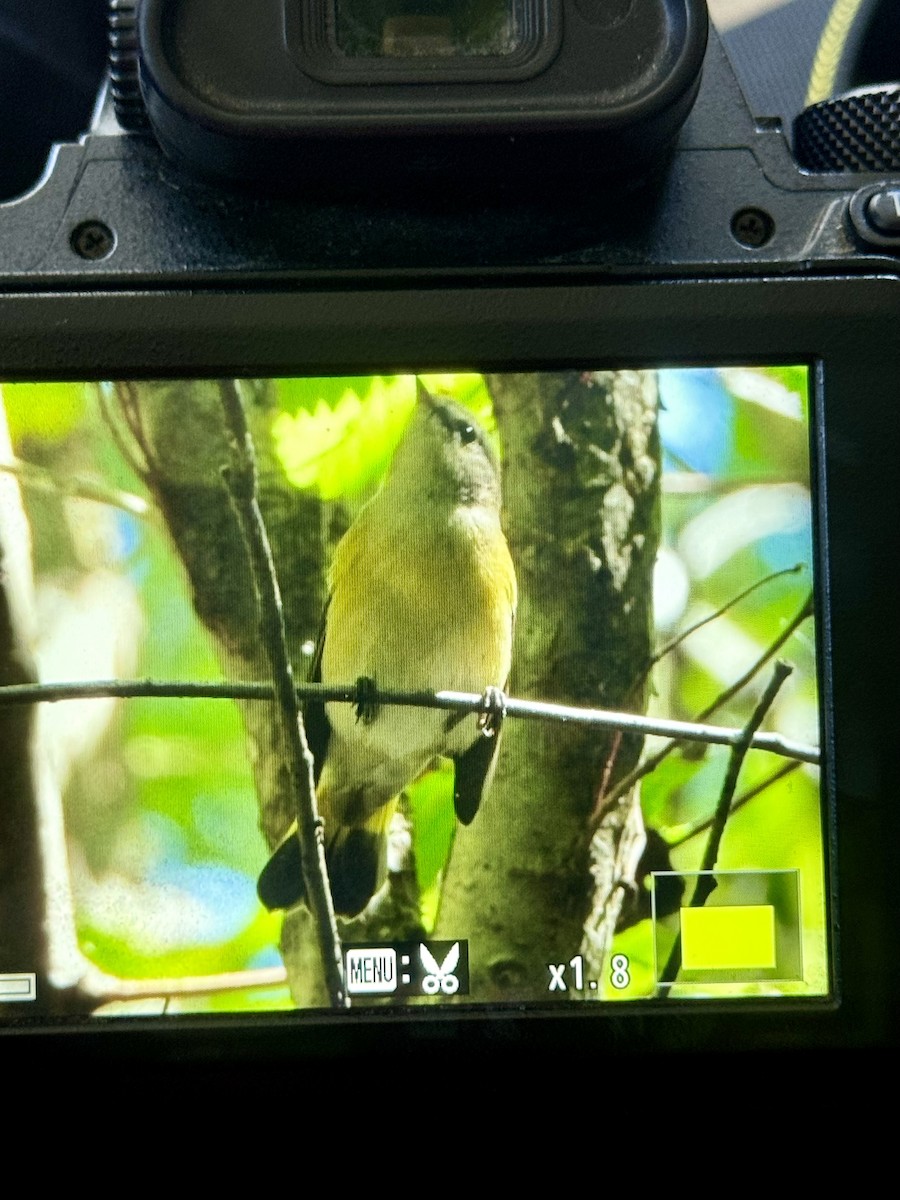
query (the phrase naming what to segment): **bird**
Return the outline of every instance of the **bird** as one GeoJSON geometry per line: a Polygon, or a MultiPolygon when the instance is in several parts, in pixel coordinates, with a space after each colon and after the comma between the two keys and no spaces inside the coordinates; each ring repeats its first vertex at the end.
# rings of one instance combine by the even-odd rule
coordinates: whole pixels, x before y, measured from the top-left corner
{"type": "MultiPolygon", "coordinates": [[[[325,855],[335,912],[349,917],[361,912],[377,889],[383,868],[385,833],[402,791],[444,757],[453,760],[455,814],[464,826],[474,819],[495,767],[512,654],[517,595],[515,568],[501,523],[500,461],[485,431],[468,409],[447,397],[434,395],[417,379],[417,400],[380,489],[362,508],[335,549],[329,580],[329,596],[310,672],[310,681],[334,685],[357,682],[356,705],[307,701],[302,712],[313,758],[318,806],[324,825],[325,855]],[[483,694],[481,713],[378,704],[378,689],[402,691],[451,690],[483,694]]],[[[280,842],[259,877],[258,895],[269,910],[290,908],[306,899],[296,823],[280,842]]]]}

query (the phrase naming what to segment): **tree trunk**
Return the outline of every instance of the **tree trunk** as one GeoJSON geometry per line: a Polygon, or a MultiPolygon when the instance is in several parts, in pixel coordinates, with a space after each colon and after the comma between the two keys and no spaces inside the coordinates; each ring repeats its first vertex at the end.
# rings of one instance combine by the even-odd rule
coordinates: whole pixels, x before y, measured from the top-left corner
{"type": "MultiPolygon", "coordinates": [[[[489,375],[505,457],[504,492],[507,535],[517,571],[520,595],[510,692],[516,696],[605,708],[643,710],[645,669],[651,653],[653,568],[658,544],[660,461],[656,416],[656,380],[650,372],[489,375]]],[[[633,870],[640,818],[634,795],[625,797],[612,813],[603,811],[601,791],[637,763],[641,739],[555,722],[507,720],[494,783],[475,822],[458,831],[444,884],[436,938],[469,937],[472,1000],[546,999],[550,964],[568,962],[581,948],[589,913],[594,927],[592,967],[599,970],[614,927],[624,875],[633,870]],[[590,870],[605,859],[615,865],[612,871],[590,870]]]]}

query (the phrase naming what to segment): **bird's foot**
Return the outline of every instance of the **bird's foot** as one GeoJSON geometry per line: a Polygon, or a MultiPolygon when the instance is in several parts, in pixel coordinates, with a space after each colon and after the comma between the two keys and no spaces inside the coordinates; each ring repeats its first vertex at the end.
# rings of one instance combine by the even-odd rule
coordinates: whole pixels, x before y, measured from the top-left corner
{"type": "Polygon", "coordinates": [[[359,676],[356,682],[356,700],[355,705],[356,719],[364,724],[371,724],[378,714],[379,706],[377,700],[377,690],[375,682],[371,677],[359,676]]]}
{"type": "Polygon", "coordinates": [[[485,737],[493,737],[499,733],[506,710],[506,696],[502,689],[490,685],[485,691],[482,698],[482,706],[478,717],[477,724],[479,729],[485,737]]]}

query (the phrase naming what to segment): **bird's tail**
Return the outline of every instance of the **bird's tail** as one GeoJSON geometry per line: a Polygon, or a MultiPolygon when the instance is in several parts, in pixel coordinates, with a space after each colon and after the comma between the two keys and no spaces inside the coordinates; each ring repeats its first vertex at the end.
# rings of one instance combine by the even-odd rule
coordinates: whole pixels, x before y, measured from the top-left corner
{"type": "MultiPolygon", "coordinates": [[[[326,862],[335,912],[352,917],[364,908],[376,890],[383,865],[385,832],[395,809],[395,803],[391,802],[378,809],[362,824],[340,826],[326,845],[326,862]]],[[[268,910],[287,909],[307,899],[296,821],[263,868],[258,881],[257,891],[261,901],[268,910]]]]}

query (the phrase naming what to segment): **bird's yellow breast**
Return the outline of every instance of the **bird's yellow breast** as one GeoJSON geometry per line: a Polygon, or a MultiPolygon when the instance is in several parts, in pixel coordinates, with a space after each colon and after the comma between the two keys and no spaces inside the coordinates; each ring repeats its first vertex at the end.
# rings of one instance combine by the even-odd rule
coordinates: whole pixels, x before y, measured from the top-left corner
{"type": "Polygon", "coordinates": [[[509,670],[512,646],[512,625],[516,599],[515,576],[505,539],[495,514],[461,508],[439,531],[423,533],[417,523],[408,537],[392,535],[394,524],[365,519],[364,512],[337,547],[332,573],[332,598],[328,613],[321,675],[325,682],[352,682],[361,675],[371,676],[381,688],[483,690],[487,685],[504,686],[509,670]]]}

